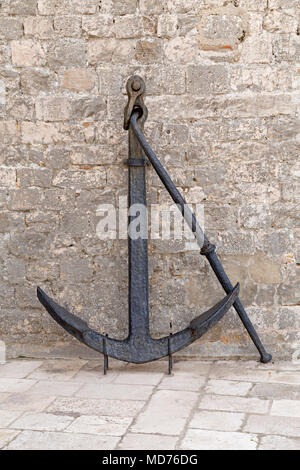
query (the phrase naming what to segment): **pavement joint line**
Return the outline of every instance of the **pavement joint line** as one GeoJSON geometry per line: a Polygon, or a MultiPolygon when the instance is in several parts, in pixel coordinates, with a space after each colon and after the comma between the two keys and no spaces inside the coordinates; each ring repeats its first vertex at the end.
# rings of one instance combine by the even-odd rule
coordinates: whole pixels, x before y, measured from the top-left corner
{"type": "MultiPolygon", "coordinates": [[[[185,420],[183,429],[178,436],[163,434],[155,432],[137,432],[131,431],[132,427],[136,422],[141,413],[143,413],[148,406],[150,401],[167,375],[165,371],[149,371],[149,374],[154,373],[163,373],[157,384],[152,385],[152,391],[148,398],[141,409],[137,411],[128,427],[116,442],[115,448],[120,449],[121,444],[126,436],[133,433],[139,435],[169,437],[176,439],[175,449],[179,450],[188,429],[204,429],[191,426],[191,421],[196,411],[205,409],[200,407],[200,402],[206,393],[205,390],[217,360],[206,361],[209,365],[208,372],[198,377],[206,379],[196,392],[198,395],[195,400],[195,404],[185,420]]],[[[300,443],[300,439],[298,435],[295,436],[283,434],[284,430],[277,432],[260,432],[256,430],[253,432],[245,431],[246,426],[251,416],[270,416],[274,398],[264,397],[256,397],[250,396],[255,386],[262,383],[266,383],[272,387],[272,382],[261,382],[255,378],[256,369],[247,369],[251,375],[253,372],[253,379],[241,380],[226,378],[220,379],[212,377],[212,380],[221,380],[225,382],[250,382],[251,386],[245,395],[228,395],[234,400],[235,397],[246,398],[256,398],[260,400],[268,402],[267,410],[263,413],[259,413],[246,411],[221,410],[208,409],[209,412],[237,413],[245,415],[237,431],[247,435],[251,435],[256,436],[257,441],[256,450],[262,446],[263,438],[275,436],[293,440],[300,443]]],[[[14,429],[13,424],[25,415],[32,413],[50,413],[49,408],[60,395],[54,395],[51,401],[44,410],[15,410],[20,412],[20,415],[16,417],[6,426],[1,429],[14,431],[17,434],[5,444],[1,449],[7,449],[11,443],[21,434],[25,431],[29,430],[33,432],[44,432],[33,429],[14,429]]],[[[61,381],[58,379],[50,378],[32,379],[33,382],[29,389],[24,392],[13,392],[21,397],[23,393],[30,393],[32,389],[36,384],[48,381],[61,381]]],[[[124,372],[130,370],[129,365],[125,364],[123,368],[117,372],[114,378],[109,384],[114,387],[119,385],[113,382],[124,372]]],[[[66,424],[64,428],[59,431],[46,431],[52,433],[58,432],[65,433],[74,422],[78,416],[72,416],[66,413],[66,416],[70,416],[72,419],[70,423],[66,424]]],[[[67,396],[62,396],[62,398],[75,397],[75,394],[86,384],[90,383],[89,379],[85,382],[76,382],[79,388],[67,396]]],[[[297,374],[298,370],[287,370],[282,367],[277,371],[283,373],[297,374]]],[[[27,378],[32,372],[42,366],[46,359],[39,366],[24,376],[20,380],[27,378]]],[[[80,367],[75,375],[82,370],[82,368],[90,361],[85,361],[80,367]]],[[[235,366],[240,367],[242,361],[237,362],[231,366],[233,371],[235,366]]],[[[72,376],[64,381],[66,385],[72,382],[72,376]]],[[[225,396],[217,393],[211,393],[208,395],[220,397],[225,396]]],[[[229,433],[233,431],[227,430],[222,433],[229,433]]],[[[8,392],[7,398],[13,394],[8,392]]],[[[88,435],[95,435],[90,433],[81,433],[88,435]]],[[[185,390],[183,385],[182,392],[190,390],[185,390]]],[[[172,389],[164,388],[164,390],[174,390],[172,389]]],[[[272,372],[277,372],[273,368],[272,372]]],[[[292,386],[297,384],[287,384],[292,386]]],[[[81,434],[75,432],[74,435],[81,434]]],[[[199,361],[204,362],[201,358],[199,361]]]]}
{"type": "MultiPolygon", "coordinates": [[[[19,434],[23,432],[23,430],[18,430],[12,429],[12,431],[16,431],[17,433],[12,439],[7,442],[4,446],[0,447],[0,450],[2,450],[6,449],[8,445],[16,439],[19,435],[19,434]]],[[[5,428],[0,428],[3,429],[5,428]]]]}
{"type": "MultiPolygon", "coordinates": [[[[84,382],[80,382],[74,381],[75,382],[73,383],[77,383],[78,385],[78,390],[73,392],[71,395],[72,396],[80,390],[81,390],[81,389],[85,384],[84,382]]],[[[74,382],[73,381],[69,381],[72,383],[74,382]]]]}
{"type": "MultiPolygon", "coordinates": [[[[77,418],[76,417],[72,417],[73,419],[70,423],[66,425],[66,428],[62,431],[64,432],[68,430],[68,429],[74,422],[77,418]]],[[[84,415],[80,415],[79,417],[83,416],[84,415]]],[[[85,434],[89,434],[91,433],[87,433],[85,434]]],[[[84,434],[83,432],[82,434],[84,434]]]]}
{"type": "Polygon", "coordinates": [[[11,423],[9,424],[9,428],[11,428],[15,422],[16,421],[21,418],[29,412],[23,411],[22,411],[20,415],[20,416],[17,417],[13,419],[11,423]]]}
{"type": "MultiPolygon", "coordinates": [[[[240,431],[244,433],[246,433],[245,428],[248,421],[248,418],[250,414],[249,412],[245,412],[245,416],[242,423],[240,427],[240,431]]],[[[246,398],[253,398],[250,395],[250,394],[253,389],[255,385],[255,383],[252,383],[252,385],[248,391],[246,395],[246,398]]],[[[257,448],[258,450],[258,445],[257,448]]]]}
{"type": "Polygon", "coordinates": [[[31,389],[40,381],[32,379],[31,379],[29,380],[33,380],[33,383],[30,387],[26,392],[31,392],[31,389]]]}
{"type": "Polygon", "coordinates": [[[190,423],[195,413],[199,409],[199,405],[202,398],[201,392],[203,391],[207,384],[210,377],[210,373],[214,364],[215,364],[215,360],[209,364],[211,365],[210,366],[206,374],[206,378],[204,382],[200,388],[198,392],[199,395],[197,401],[196,399],[194,407],[191,410],[189,415],[186,420],[185,425],[176,442],[175,447],[176,450],[180,450],[180,447],[184,438],[186,434],[190,423]]]}
{"type": "MultiPolygon", "coordinates": [[[[136,422],[141,413],[145,410],[149,404],[151,399],[156,391],[158,391],[158,387],[164,378],[164,377],[168,375],[164,371],[163,374],[161,378],[158,382],[153,388],[152,393],[149,395],[148,400],[146,400],[144,405],[137,413],[134,417],[129,427],[128,427],[126,432],[120,438],[115,448],[115,450],[120,450],[120,448],[119,447],[123,440],[126,436],[127,435],[131,433],[130,429],[136,422]]],[[[132,432],[132,434],[138,434],[133,432],[132,432]]],[[[174,362],[173,366],[173,368],[175,364],[174,362]]],[[[152,432],[151,435],[153,434],[152,432]]]]}
{"type": "Polygon", "coordinates": [[[268,410],[266,414],[270,416],[271,414],[271,410],[273,405],[274,399],[270,398],[270,402],[268,408],[268,410]]]}
{"type": "Polygon", "coordinates": [[[177,436],[175,436],[170,434],[164,434],[156,432],[153,432],[149,433],[140,431],[136,432],[132,432],[128,430],[125,432],[131,434],[136,434],[145,436],[152,435],[150,436],[154,435],[160,437],[168,437],[173,438],[177,436]]]}
{"type": "Polygon", "coordinates": [[[251,393],[253,390],[256,384],[257,383],[253,382],[252,381],[251,386],[248,391],[246,395],[244,396],[251,398],[252,398],[251,393]]]}
{"type": "Polygon", "coordinates": [[[245,416],[240,427],[240,431],[243,432],[244,432],[244,430],[248,421],[249,413],[245,413],[245,416]]]}
{"type": "Polygon", "coordinates": [[[79,388],[73,392],[70,396],[73,397],[75,397],[75,393],[77,393],[87,384],[83,383],[77,383],[79,384],[79,388]]]}
{"type": "Polygon", "coordinates": [[[40,412],[46,412],[50,406],[51,405],[52,405],[54,401],[59,397],[55,396],[54,395],[53,399],[43,411],[40,412]]]}
{"type": "Polygon", "coordinates": [[[259,434],[257,434],[257,440],[258,444],[257,445],[257,449],[255,450],[259,450],[259,449],[261,445],[263,436],[259,434]]]}

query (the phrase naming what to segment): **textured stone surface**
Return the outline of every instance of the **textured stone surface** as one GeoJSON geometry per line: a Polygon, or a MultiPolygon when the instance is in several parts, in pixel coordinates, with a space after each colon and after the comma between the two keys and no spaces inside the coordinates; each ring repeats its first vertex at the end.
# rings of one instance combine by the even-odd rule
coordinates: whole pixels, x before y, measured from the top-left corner
{"type": "Polygon", "coordinates": [[[285,399],[281,400],[274,400],[270,413],[271,415],[280,416],[288,416],[293,417],[300,418],[300,400],[290,400],[285,399]]]}
{"type": "Polygon", "coordinates": [[[196,448],[200,450],[219,450],[223,449],[230,450],[254,450],[257,448],[258,438],[253,434],[244,434],[236,432],[227,432],[203,430],[194,429],[190,429],[183,441],[181,449],[194,449],[196,448]]]}
{"type": "Polygon", "coordinates": [[[41,361],[17,360],[13,362],[8,362],[4,365],[1,366],[0,371],[0,378],[24,378],[28,375],[35,369],[39,367],[42,363],[41,361]]]}
{"type": "Polygon", "coordinates": [[[114,399],[121,400],[124,396],[128,400],[147,400],[153,391],[152,387],[148,386],[139,385],[138,387],[135,385],[124,385],[118,384],[113,390],[110,384],[97,384],[93,385],[86,385],[79,390],[76,394],[76,396],[87,398],[95,398],[99,397],[100,398],[114,399]]]}
{"type": "Polygon", "coordinates": [[[285,436],[300,437],[300,418],[295,418],[291,419],[290,417],[280,416],[268,416],[250,415],[248,419],[245,427],[245,431],[266,434],[280,435],[285,436]]]}
{"type": "Polygon", "coordinates": [[[86,450],[108,450],[114,448],[118,440],[118,438],[110,436],[102,436],[96,437],[95,435],[83,434],[70,434],[58,432],[23,431],[8,447],[9,450],[86,450]]]}
{"type": "Polygon", "coordinates": [[[300,439],[294,439],[288,438],[281,436],[264,436],[261,438],[261,442],[258,448],[260,450],[300,450],[300,439]]]}
{"type": "Polygon", "coordinates": [[[269,401],[256,398],[241,397],[237,396],[233,396],[205,395],[201,400],[199,405],[200,409],[205,409],[212,410],[212,409],[228,411],[237,412],[250,412],[260,414],[265,414],[268,410],[269,405],[269,401]]]}
{"type": "Polygon", "coordinates": [[[33,380],[22,379],[6,378],[0,378],[0,392],[24,392],[28,390],[34,385],[35,381],[33,380]]]}
{"type": "Polygon", "coordinates": [[[166,436],[150,434],[144,434],[128,433],[121,442],[118,447],[121,450],[174,450],[176,445],[177,438],[173,436],[166,436]]]}
{"type": "Polygon", "coordinates": [[[300,448],[300,436],[299,399],[292,389],[297,391],[299,387],[282,384],[270,384],[276,392],[265,399],[268,384],[257,382],[258,371],[264,370],[268,374],[288,373],[296,379],[299,373],[300,365],[289,361],[276,362],[264,365],[251,361],[198,361],[174,361],[175,374],[170,377],[167,372],[167,361],[163,360],[147,365],[124,364],[114,360],[110,360],[110,368],[107,375],[103,376],[103,365],[98,359],[79,362],[76,374],[69,373],[75,368],[74,360],[61,359],[40,361],[26,360],[9,360],[7,364],[0,366],[0,382],[13,391],[0,392],[0,449],[91,449],[142,450],[178,449],[185,450],[214,449],[285,449],[295,450],[300,448]],[[220,365],[228,372],[239,374],[242,368],[248,372],[248,381],[216,380],[212,371],[220,365]],[[205,395],[205,386],[213,387],[214,395],[205,395]],[[134,375],[142,377],[142,384],[133,381],[134,375]],[[28,383],[37,381],[28,391],[28,383]],[[35,381],[27,377],[35,373],[35,381]],[[262,398],[253,398],[257,391],[262,398]],[[224,391],[231,392],[230,396],[223,395],[224,391]],[[119,400],[115,395],[119,389],[119,400]],[[85,397],[74,396],[82,393],[85,397]],[[57,381],[57,373],[62,380],[57,381]],[[146,383],[157,386],[142,385],[146,383]],[[180,389],[172,390],[180,385],[180,389]]]}
{"type": "Polygon", "coordinates": [[[1,448],[8,444],[11,441],[17,436],[18,432],[16,431],[11,430],[7,429],[1,429],[0,432],[0,446],[1,448]]]}
{"type": "Polygon", "coordinates": [[[194,428],[198,428],[211,430],[222,431],[238,431],[241,429],[244,419],[245,415],[242,413],[225,412],[213,411],[197,411],[193,417],[190,423],[190,427],[194,428]]]}
{"type": "Polygon", "coordinates": [[[10,411],[22,411],[26,412],[31,411],[41,411],[45,410],[54,399],[54,396],[46,396],[38,395],[29,391],[25,393],[19,394],[21,393],[12,393],[1,402],[1,408],[10,411]]]}
{"type": "Polygon", "coordinates": [[[72,414],[77,413],[84,415],[90,415],[94,414],[108,416],[132,417],[142,408],[144,404],[142,401],[124,400],[96,399],[91,399],[75,398],[57,398],[48,409],[48,411],[56,413],[72,414]]]}
{"type": "Polygon", "coordinates": [[[155,433],[171,435],[179,435],[183,428],[186,417],[191,411],[197,397],[196,393],[192,392],[175,391],[163,390],[159,390],[148,404],[147,408],[140,415],[137,421],[133,424],[132,429],[135,432],[155,433]]]}
{"type": "Polygon", "coordinates": [[[242,396],[247,395],[249,391],[252,387],[252,383],[242,382],[234,382],[227,380],[209,380],[209,381],[205,389],[206,392],[212,394],[231,395],[235,395],[242,396]]]}
{"type": "Polygon", "coordinates": [[[12,411],[4,410],[0,410],[0,428],[2,428],[2,429],[6,427],[12,422],[16,420],[21,414],[23,412],[17,411],[12,411]]]}
{"type": "Polygon", "coordinates": [[[48,413],[26,413],[21,417],[13,422],[13,427],[16,429],[27,429],[41,431],[61,431],[65,429],[73,420],[73,418],[69,416],[61,416],[48,413]]]}
{"type": "Polygon", "coordinates": [[[100,435],[104,435],[121,436],[126,433],[127,430],[132,421],[132,418],[124,417],[115,417],[95,416],[81,416],[74,421],[68,428],[68,432],[75,433],[95,434],[100,435]]]}
{"type": "MultiPolygon", "coordinates": [[[[299,124],[298,120],[300,75],[299,0],[257,0],[164,0],[6,0],[1,3],[0,32],[0,313],[8,356],[59,354],[72,350],[84,357],[93,354],[74,342],[48,318],[35,299],[35,288],[38,283],[71,310],[82,316],[100,330],[117,337],[127,335],[127,252],[124,240],[99,240],[96,234],[98,205],[104,202],[117,204],[118,196],[127,193],[127,174],[123,162],[127,152],[127,135],[122,128],[126,79],[135,72],[146,79],[149,114],[146,130],[150,142],[189,202],[203,204],[205,228],[217,247],[232,281],[241,281],[241,297],[266,346],[277,356],[290,357],[299,350],[299,217],[299,124]]],[[[179,240],[153,240],[150,247],[151,332],[157,336],[181,329],[222,295],[214,276],[192,246],[179,240]]],[[[234,312],[200,341],[181,354],[209,356],[255,356],[255,352],[234,312]]],[[[147,167],[150,203],[169,204],[169,198],[151,168],[147,167]]],[[[180,388],[180,379],[163,380],[159,387],[180,388]]],[[[162,377],[136,379],[134,383],[156,385],[162,377]]],[[[198,390],[197,380],[192,378],[189,390],[198,390]]],[[[282,382],[277,372],[278,383],[295,384],[295,378],[282,382]]],[[[235,385],[226,387],[235,394],[235,385]]]]}

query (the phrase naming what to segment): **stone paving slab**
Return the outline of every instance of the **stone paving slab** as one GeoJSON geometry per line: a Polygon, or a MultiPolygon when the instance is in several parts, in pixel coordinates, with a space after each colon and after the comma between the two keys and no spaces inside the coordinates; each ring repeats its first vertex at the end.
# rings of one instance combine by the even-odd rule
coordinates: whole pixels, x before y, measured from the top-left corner
{"type": "Polygon", "coordinates": [[[264,400],[256,398],[242,397],[237,396],[213,395],[205,395],[201,400],[199,406],[201,409],[218,410],[230,411],[235,412],[239,412],[254,413],[263,414],[267,413],[270,404],[270,400],[264,400]]]}
{"type": "Polygon", "coordinates": [[[25,392],[29,390],[36,382],[35,380],[24,379],[8,378],[0,378],[0,392],[25,392]]]}
{"type": "Polygon", "coordinates": [[[271,409],[270,413],[271,415],[282,416],[287,416],[300,418],[300,400],[288,400],[285,399],[281,400],[274,400],[271,409]]]}
{"type": "Polygon", "coordinates": [[[128,428],[132,421],[132,418],[128,417],[124,417],[96,416],[88,416],[80,416],[79,418],[75,419],[73,423],[67,428],[67,432],[79,433],[96,434],[100,435],[123,436],[126,432],[128,428]]]}
{"type": "Polygon", "coordinates": [[[7,399],[10,395],[10,393],[0,393],[0,403],[7,399]]]}
{"type": "Polygon", "coordinates": [[[1,410],[0,411],[0,429],[6,427],[14,421],[19,417],[20,417],[22,413],[21,411],[1,410]]]}
{"type": "Polygon", "coordinates": [[[249,432],[253,432],[263,434],[272,434],[290,437],[300,437],[300,418],[296,418],[292,419],[290,417],[278,416],[268,416],[250,415],[244,428],[244,431],[249,432]]]}
{"type": "Polygon", "coordinates": [[[50,396],[48,395],[57,396],[71,396],[75,394],[79,389],[83,387],[83,383],[78,382],[64,381],[47,380],[43,380],[37,382],[31,387],[30,392],[35,393],[39,395],[43,395],[50,396]]]}
{"type": "Polygon", "coordinates": [[[253,370],[257,370],[270,371],[274,370],[279,371],[300,371],[300,361],[294,362],[291,360],[278,360],[277,358],[273,358],[273,360],[266,365],[256,360],[242,360],[244,359],[238,360],[218,360],[214,361],[214,369],[220,367],[229,368],[233,369],[237,371],[250,369],[253,370]]]}
{"type": "Polygon", "coordinates": [[[141,412],[131,429],[135,432],[154,433],[154,434],[179,435],[184,427],[187,418],[197,400],[197,395],[195,392],[185,391],[163,390],[158,390],[152,397],[145,410],[141,412]]]}
{"type": "Polygon", "coordinates": [[[113,382],[117,386],[118,384],[131,385],[138,385],[136,386],[145,385],[157,385],[161,381],[164,376],[164,372],[146,372],[132,371],[128,372],[124,371],[124,372],[116,377],[113,382]]]}
{"type": "Polygon", "coordinates": [[[67,414],[90,415],[94,414],[108,416],[124,416],[122,417],[130,416],[128,417],[135,416],[138,411],[142,408],[144,404],[142,401],[126,400],[96,399],[88,399],[69,397],[62,398],[58,397],[48,408],[49,413],[50,412],[67,414]]]}
{"type": "Polygon", "coordinates": [[[207,377],[210,371],[211,367],[213,363],[212,361],[200,361],[186,360],[182,360],[177,362],[173,365],[173,373],[176,374],[180,372],[186,373],[190,373],[199,376],[207,377]]]}
{"type": "Polygon", "coordinates": [[[288,438],[281,436],[276,436],[270,435],[268,436],[264,436],[261,438],[261,442],[259,445],[258,449],[261,450],[300,450],[300,439],[296,439],[288,438]]]}
{"type": "Polygon", "coordinates": [[[158,386],[158,389],[177,390],[199,391],[202,388],[206,381],[206,377],[194,375],[190,373],[175,372],[174,375],[168,375],[164,376],[158,386]]]}
{"type": "Polygon", "coordinates": [[[154,387],[142,385],[137,386],[135,385],[127,385],[121,384],[115,385],[98,383],[96,384],[85,384],[75,395],[79,397],[92,398],[98,398],[122,400],[124,399],[129,400],[142,400],[144,401],[148,399],[152,393],[154,387]]]}
{"type": "Polygon", "coordinates": [[[108,436],[99,436],[84,434],[75,434],[59,432],[47,432],[31,431],[27,430],[19,434],[7,447],[8,450],[12,449],[17,450],[92,450],[96,449],[99,450],[109,450],[115,447],[119,439],[118,437],[108,436]]]}
{"type": "Polygon", "coordinates": [[[300,374],[289,370],[285,371],[281,370],[279,371],[272,369],[249,369],[239,365],[235,368],[221,364],[216,364],[212,369],[211,376],[212,378],[230,380],[251,382],[255,379],[255,382],[272,383],[295,384],[300,385],[300,374]]]}
{"type": "Polygon", "coordinates": [[[61,431],[65,429],[65,428],[75,419],[69,416],[60,415],[56,415],[48,413],[25,413],[25,414],[13,422],[12,427],[15,429],[25,429],[41,431],[61,431]]]}
{"type": "Polygon", "coordinates": [[[35,369],[27,378],[42,380],[67,380],[75,375],[82,367],[85,363],[87,362],[79,359],[77,360],[50,360],[44,361],[40,367],[35,369]]]}
{"type": "Polygon", "coordinates": [[[166,436],[151,434],[137,434],[133,433],[131,434],[127,434],[117,448],[120,450],[173,450],[176,448],[177,437],[171,436],[166,436]]]}
{"type": "Polygon", "coordinates": [[[167,360],[143,365],[130,365],[111,360],[108,375],[103,376],[103,362],[95,360],[66,359],[36,360],[17,359],[0,366],[0,449],[131,449],[160,450],[180,449],[184,450],[217,449],[300,449],[300,369],[297,364],[281,362],[264,365],[254,361],[201,361],[175,360],[174,371],[170,377],[167,373],[167,360]]]}
{"type": "Polygon", "coordinates": [[[15,393],[11,394],[4,400],[0,404],[0,409],[8,410],[33,411],[41,411],[45,409],[51,402],[55,400],[55,396],[45,396],[36,394],[34,393],[27,392],[23,393],[15,393]]]}
{"type": "Polygon", "coordinates": [[[8,362],[0,367],[0,377],[23,378],[27,376],[36,369],[40,367],[43,363],[43,361],[33,360],[34,361],[22,359],[24,360],[15,360],[8,362]]]}
{"type": "Polygon", "coordinates": [[[82,369],[74,375],[71,379],[72,382],[77,382],[81,384],[88,383],[92,383],[94,384],[99,383],[103,384],[107,383],[110,384],[115,380],[118,375],[118,373],[113,371],[110,371],[108,375],[103,375],[103,364],[101,368],[89,369],[82,369]]]}
{"type": "Polygon", "coordinates": [[[296,385],[268,383],[261,383],[257,384],[254,384],[253,387],[249,393],[249,396],[257,397],[260,398],[275,399],[282,400],[280,399],[300,400],[300,386],[296,385]]]}
{"type": "Polygon", "coordinates": [[[228,432],[212,431],[193,429],[189,429],[185,437],[182,442],[181,449],[188,450],[198,449],[199,450],[256,450],[258,443],[258,438],[254,434],[250,434],[235,432],[228,432]]]}
{"type": "Polygon", "coordinates": [[[112,383],[119,373],[122,370],[126,367],[125,363],[118,361],[110,359],[109,362],[109,374],[105,375],[103,373],[103,361],[90,361],[84,364],[84,365],[71,379],[78,382],[85,383],[93,383],[99,381],[103,383],[112,383]]]}
{"type": "Polygon", "coordinates": [[[4,447],[18,435],[18,431],[16,431],[8,429],[0,429],[0,448],[2,448],[4,447]]]}
{"type": "Polygon", "coordinates": [[[229,395],[238,396],[243,396],[247,395],[250,390],[253,386],[253,384],[248,382],[237,382],[233,381],[225,380],[210,379],[207,384],[206,389],[205,387],[205,392],[209,394],[229,395]]]}
{"type": "Polygon", "coordinates": [[[221,431],[239,431],[241,428],[245,418],[245,414],[241,413],[226,412],[214,411],[197,411],[193,416],[190,423],[190,428],[196,428],[212,430],[221,431]]]}

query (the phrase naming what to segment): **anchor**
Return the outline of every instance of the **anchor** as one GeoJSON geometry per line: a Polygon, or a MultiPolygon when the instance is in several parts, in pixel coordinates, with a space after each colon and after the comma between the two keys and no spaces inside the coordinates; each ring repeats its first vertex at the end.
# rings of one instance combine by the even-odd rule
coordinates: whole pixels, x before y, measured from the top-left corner
{"type": "Polygon", "coordinates": [[[205,256],[227,295],[214,306],[197,317],[183,330],[158,339],[152,338],[150,334],[149,321],[148,288],[148,242],[147,238],[132,236],[130,229],[131,222],[135,217],[129,214],[128,220],[129,292],[129,328],[128,337],[124,340],[119,340],[99,333],[90,328],[87,323],[58,304],[48,296],[38,286],[37,295],[39,300],[56,322],[72,335],[87,346],[103,354],[104,358],[104,375],[108,369],[108,357],[131,363],[145,363],[167,357],[169,361],[169,373],[172,372],[173,361],[172,355],[197,340],[222,319],[229,309],[233,306],[260,354],[260,361],[267,364],[273,357],[266,352],[238,296],[239,292],[239,284],[232,285],[221,264],[215,251],[216,247],[210,243],[197,221],[195,217],[147,141],[143,133],[144,124],[148,115],[148,110],[144,103],[145,85],[144,80],[135,74],[127,82],[128,101],[124,113],[124,128],[129,134],[128,179],[128,209],[135,203],[146,207],[146,188],[145,177],[146,165],[149,161],[180,211],[184,219],[192,231],[199,247],[201,255],[205,256]]]}

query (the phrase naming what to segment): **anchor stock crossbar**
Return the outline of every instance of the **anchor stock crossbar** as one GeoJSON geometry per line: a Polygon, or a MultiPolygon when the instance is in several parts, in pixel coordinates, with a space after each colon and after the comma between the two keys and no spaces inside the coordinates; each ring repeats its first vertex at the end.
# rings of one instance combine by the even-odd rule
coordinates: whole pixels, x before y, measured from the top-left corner
{"type": "MultiPolygon", "coordinates": [[[[128,173],[129,177],[128,192],[128,204],[129,208],[134,204],[146,205],[145,165],[147,157],[173,200],[178,206],[185,220],[191,229],[200,248],[200,253],[206,257],[215,274],[227,295],[213,307],[196,318],[183,330],[158,339],[153,339],[150,334],[149,325],[148,282],[148,243],[147,239],[132,237],[129,230],[128,238],[129,258],[129,336],[124,340],[115,339],[92,330],[87,323],[60,306],[51,299],[39,288],[37,294],[40,301],[52,317],[67,331],[81,342],[104,355],[104,374],[108,370],[108,356],[121,360],[134,363],[145,363],[165,357],[169,357],[169,374],[172,369],[172,354],[193,343],[215,325],[228,311],[233,306],[260,354],[260,361],[267,364],[273,356],[266,352],[238,296],[239,292],[239,283],[234,288],[225,272],[215,252],[215,246],[210,243],[185,201],[146,140],[142,129],[147,118],[148,112],[143,100],[145,89],[144,81],[139,76],[132,76],[127,83],[128,102],[125,108],[124,117],[124,128],[129,132],[129,144],[128,173]]],[[[128,221],[129,226],[134,217],[129,216],[128,221]]]]}

